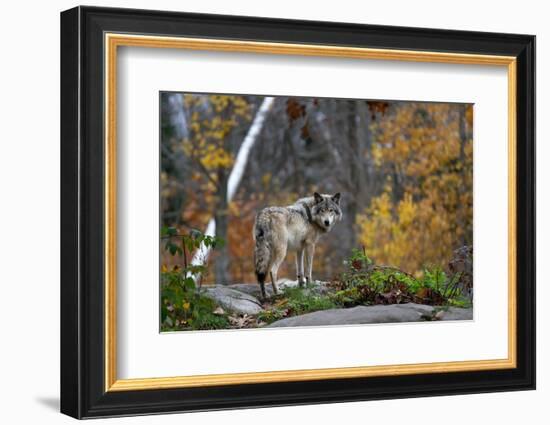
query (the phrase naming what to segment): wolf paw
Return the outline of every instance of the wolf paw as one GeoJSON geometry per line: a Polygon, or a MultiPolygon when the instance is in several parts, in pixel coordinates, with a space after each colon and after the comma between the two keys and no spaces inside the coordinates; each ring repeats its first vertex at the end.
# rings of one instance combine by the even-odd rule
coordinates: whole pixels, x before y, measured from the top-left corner
{"type": "Polygon", "coordinates": [[[306,279],[305,278],[301,276],[297,276],[297,282],[299,286],[299,287],[303,287],[306,283],[306,279]]]}

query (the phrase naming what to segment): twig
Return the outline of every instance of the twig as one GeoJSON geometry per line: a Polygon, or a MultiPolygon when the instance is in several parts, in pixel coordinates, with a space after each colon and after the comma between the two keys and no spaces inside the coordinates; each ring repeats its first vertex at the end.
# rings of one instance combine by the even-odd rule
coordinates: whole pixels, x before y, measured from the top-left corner
{"type": "Polygon", "coordinates": [[[368,267],[370,268],[370,270],[380,269],[385,270],[390,270],[398,272],[403,274],[413,279],[417,280],[418,279],[411,274],[400,269],[396,267],[384,265],[372,265],[368,267]]]}
{"type": "Polygon", "coordinates": [[[188,268],[187,258],[185,242],[184,243],[185,238],[186,237],[182,236],[182,245],[184,260],[184,265],[187,275],[187,266],[188,268]]]}

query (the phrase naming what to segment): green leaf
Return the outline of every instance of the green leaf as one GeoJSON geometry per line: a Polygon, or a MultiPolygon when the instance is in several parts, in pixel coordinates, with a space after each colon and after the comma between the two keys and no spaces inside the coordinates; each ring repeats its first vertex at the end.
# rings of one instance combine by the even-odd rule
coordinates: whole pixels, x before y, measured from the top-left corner
{"type": "Polygon", "coordinates": [[[194,248],[194,243],[193,239],[188,237],[184,237],[183,242],[185,245],[185,246],[189,252],[192,252],[194,248]]]}
{"type": "Polygon", "coordinates": [[[178,246],[172,243],[170,243],[168,249],[170,253],[170,254],[174,256],[178,251],[178,246]]]}
{"type": "Polygon", "coordinates": [[[167,306],[163,303],[162,302],[161,309],[161,322],[164,322],[168,316],[169,311],[168,313],[167,306]]]}
{"type": "Polygon", "coordinates": [[[194,279],[191,277],[187,277],[184,281],[184,286],[186,290],[195,290],[196,286],[195,285],[194,279]]]}
{"type": "Polygon", "coordinates": [[[202,232],[196,229],[191,229],[189,233],[189,236],[193,239],[197,239],[203,236],[202,232]]]}

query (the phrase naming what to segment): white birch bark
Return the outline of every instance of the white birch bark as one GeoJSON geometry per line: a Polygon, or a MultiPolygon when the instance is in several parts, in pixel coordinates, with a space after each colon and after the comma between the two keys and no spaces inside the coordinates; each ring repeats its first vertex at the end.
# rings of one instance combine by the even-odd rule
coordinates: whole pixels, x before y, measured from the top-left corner
{"type": "Polygon", "coordinates": [[[179,139],[186,138],[188,135],[187,123],[186,118],[184,113],[183,100],[183,95],[179,93],[174,93],[169,95],[167,100],[168,108],[169,119],[170,123],[174,130],[175,137],[179,139]]]}

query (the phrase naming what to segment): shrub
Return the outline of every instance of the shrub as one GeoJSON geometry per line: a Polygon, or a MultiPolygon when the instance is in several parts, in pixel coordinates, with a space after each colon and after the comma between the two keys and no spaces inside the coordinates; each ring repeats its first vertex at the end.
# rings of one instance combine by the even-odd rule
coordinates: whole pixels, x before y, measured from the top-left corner
{"type": "Polygon", "coordinates": [[[309,287],[302,288],[300,287],[284,288],[283,295],[287,300],[284,307],[288,309],[290,315],[298,315],[320,310],[324,310],[337,307],[334,301],[327,296],[316,293],[309,287]]]}
{"type": "Polygon", "coordinates": [[[167,331],[187,329],[197,330],[202,329],[214,329],[225,328],[230,325],[226,313],[216,314],[214,312],[218,306],[209,298],[202,295],[200,291],[201,276],[208,272],[208,267],[205,261],[201,264],[190,264],[187,257],[202,245],[213,248],[222,244],[221,239],[203,234],[194,230],[188,234],[180,235],[175,228],[162,228],[160,237],[165,240],[164,248],[174,256],[180,256],[183,260],[183,267],[176,266],[169,270],[163,265],[160,278],[161,286],[161,331],[167,331]]]}
{"type": "Polygon", "coordinates": [[[288,310],[275,307],[271,309],[264,310],[259,313],[257,317],[259,322],[263,322],[267,324],[270,324],[276,321],[284,318],[288,314],[288,310]]]}
{"type": "Polygon", "coordinates": [[[425,268],[421,276],[417,277],[393,267],[375,265],[365,252],[355,249],[346,262],[347,267],[338,279],[334,280],[331,284],[335,291],[331,296],[332,300],[340,306],[349,307],[357,305],[390,304],[412,302],[434,305],[452,305],[464,307],[471,305],[468,301],[461,296],[458,281],[460,276],[456,274],[450,277],[439,267],[425,268]]]}
{"type": "Polygon", "coordinates": [[[316,311],[331,309],[339,306],[330,296],[321,294],[316,292],[314,286],[309,286],[304,288],[300,287],[292,287],[284,288],[281,294],[278,295],[274,304],[258,314],[258,321],[269,324],[286,317],[300,315],[316,311]]]}

